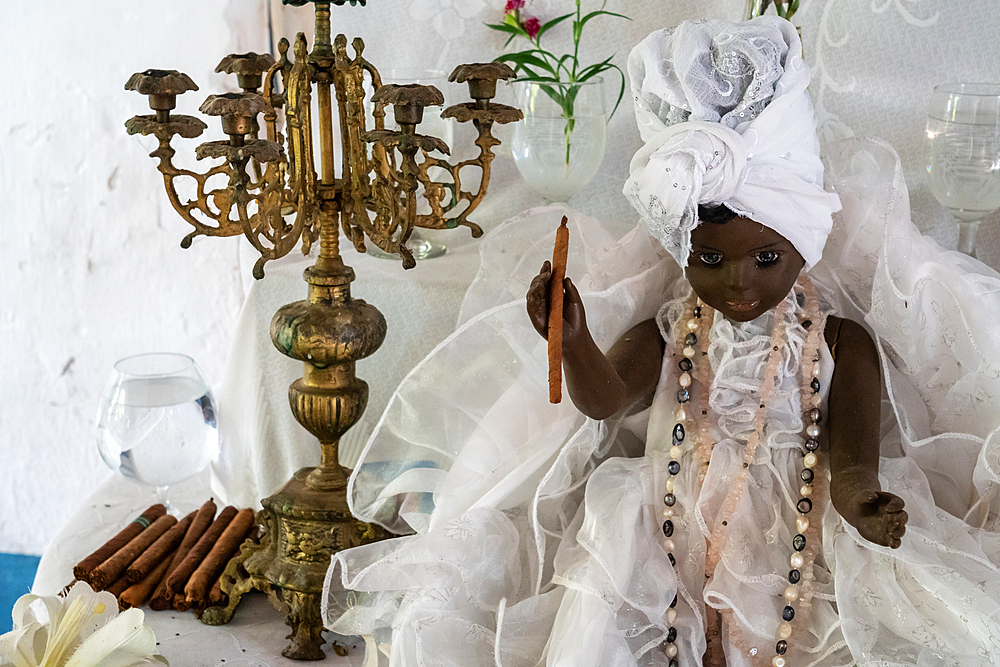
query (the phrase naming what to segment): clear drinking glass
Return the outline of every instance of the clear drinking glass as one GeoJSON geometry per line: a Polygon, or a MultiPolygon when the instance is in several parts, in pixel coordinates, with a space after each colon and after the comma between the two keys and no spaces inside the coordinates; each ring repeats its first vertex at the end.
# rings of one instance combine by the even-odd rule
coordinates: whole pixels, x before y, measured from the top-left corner
{"type": "MultiPolygon", "coordinates": [[[[440,70],[413,68],[392,68],[380,72],[383,84],[417,84],[434,86],[443,94],[447,94],[449,85],[447,72],[440,70]]],[[[431,107],[425,109],[422,122],[417,126],[417,133],[436,137],[443,140],[450,148],[454,150],[454,120],[441,118],[440,114],[443,108],[431,107]]],[[[428,259],[440,256],[446,253],[448,247],[441,243],[430,239],[416,227],[412,230],[406,245],[416,260],[428,259]]],[[[398,256],[384,252],[373,243],[367,245],[369,254],[382,258],[398,260],[398,256]]],[[[431,211],[422,198],[423,187],[418,185],[418,213],[425,214],[431,211]]],[[[391,130],[399,130],[390,107],[385,117],[385,128],[391,130]]],[[[433,168],[427,173],[431,179],[440,180],[446,173],[443,169],[433,168]]],[[[397,165],[402,157],[397,153],[397,165]]]]}
{"type": "Polygon", "coordinates": [[[1000,83],[947,83],[934,87],[929,108],[924,149],[925,166],[930,189],[935,198],[952,213],[959,223],[958,251],[974,256],[975,239],[980,220],[1000,206],[1000,83]]]}
{"type": "Polygon", "coordinates": [[[604,79],[595,76],[583,83],[540,83],[525,81],[514,81],[514,93],[517,107],[524,113],[524,119],[515,124],[512,141],[512,152],[516,167],[527,184],[548,202],[565,202],[590,182],[596,173],[605,154],[607,118],[605,100],[604,79]]]}
{"type": "Polygon", "coordinates": [[[123,358],[116,363],[102,396],[98,412],[98,449],[104,461],[110,468],[126,477],[156,488],[159,502],[167,504],[167,488],[202,471],[214,458],[219,447],[214,404],[210,390],[193,359],[187,355],[172,353],[146,353],[123,358]]]}

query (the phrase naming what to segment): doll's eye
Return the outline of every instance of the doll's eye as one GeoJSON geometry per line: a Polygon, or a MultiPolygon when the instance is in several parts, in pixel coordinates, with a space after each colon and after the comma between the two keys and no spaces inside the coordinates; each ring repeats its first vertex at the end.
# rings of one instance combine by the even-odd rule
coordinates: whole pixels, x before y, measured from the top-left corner
{"type": "Polygon", "coordinates": [[[719,264],[722,260],[722,255],[718,253],[700,253],[698,256],[700,261],[704,264],[710,266],[714,266],[719,264]]]}
{"type": "Polygon", "coordinates": [[[778,252],[770,250],[757,252],[755,256],[758,266],[765,266],[773,264],[777,262],[780,256],[778,252]]]}

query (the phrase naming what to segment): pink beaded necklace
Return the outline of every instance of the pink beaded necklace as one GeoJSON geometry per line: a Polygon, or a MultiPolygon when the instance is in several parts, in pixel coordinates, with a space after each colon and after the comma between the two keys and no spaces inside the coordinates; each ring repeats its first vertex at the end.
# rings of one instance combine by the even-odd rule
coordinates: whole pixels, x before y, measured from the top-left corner
{"type": "MultiPolygon", "coordinates": [[[[821,411],[819,350],[825,317],[820,316],[814,285],[803,275],[798,283],[804,314],[800,323],[807,331],[799,377],[800,403],[803,409],[804,436],[802,468],[794,536],[792,540],[784,608],[772,659],[770,667],[786,667],[785,654],[795,626],[803,627],[807,624],[813,595],[814,565],[818,535],[816,527],[811,525],[807,515],[814,509],[814,496],[822,476],[817,474],[821,411]]],[[[677,402],[664,497],[663,547],[676,568],[673,520],[680,508],[674,484],[686,452],[693,452],[694,463],[699,466],[699,486],[704,481],[714,445],[709,433],[708,396],[711,383],[711,367],[707,356],[709,332],[714,312],[694,295],[685,308],[672,355],[679,358],[677,402]],[[697,419],[688,405],[693,387],[699,391],[702,419],[697,419]]],[[[705,567],[706,580],[711,578],[721,557],[729,522],[746,485],[755,452],[763,436],[769,402],[777,384],[777,371],[787,339],[785,317],[791,302],[786,298],[776,308],[760,401],[744,451],[743,464],[722,505],[722,510],[709,539],[705,567]]],[[[746,641],[730,609],[718,613],[711,609],[707,615],[706,637],[709,643],[703,664],[709,667],[725,664],[721,640],[721,617],[725,616],[730,639],[756,663],[761,664],[761,652],[746,641]]],[[[668,630],[664,650],[671,667],[678,667],[677,631],[674,626],[677,600],[676,595],[667,613],[668,630]]]]}

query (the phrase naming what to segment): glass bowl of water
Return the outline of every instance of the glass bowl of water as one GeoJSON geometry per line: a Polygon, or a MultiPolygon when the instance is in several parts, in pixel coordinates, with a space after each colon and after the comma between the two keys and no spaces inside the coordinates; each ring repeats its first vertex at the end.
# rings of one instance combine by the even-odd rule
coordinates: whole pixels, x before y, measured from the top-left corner
{"type": "Polygon", "coordinates": [[[126,357],[116,362],[101,399],[97,420],[98,448],[102,458],[111,469],[140,483],[156,488],[159,502],[167,504],[167,488],[202,472],[216,456],[218,449],[218,435],[214,402],[209,387],[193,359],[187,355],[175,353],[146,353],[126,357]]]}

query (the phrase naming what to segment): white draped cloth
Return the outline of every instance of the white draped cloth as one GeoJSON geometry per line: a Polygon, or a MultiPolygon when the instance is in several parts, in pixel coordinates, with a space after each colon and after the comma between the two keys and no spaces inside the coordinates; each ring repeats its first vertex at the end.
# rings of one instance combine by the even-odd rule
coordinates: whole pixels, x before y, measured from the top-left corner
{"type": "MultiPolygon", "coordinates": [[[[659,391],[650,410],[640,404],[602,423],[585,418],[569,403],[551,406],[546,400],[545,344],[526,319],[522,294],[549,251],[561,209],[537,209],[503,224],[485,238],[482,268],[463,305],[461,326],[412,371],[393,395],[351,478],[351,503],[356,515],[409,535],[336,554],[326,581],[324,621],[336,633],[365,635],[372,665],[665,665],[666,608],[679,590],[677,623],[680,666],[699,665],[704,647],[704,604],[733,609],[746,643],[726,645],[730,665],[768,664],[773,652],[788,567],[796,442],[801,425],[789,379],[777,389],[780,407],[768,414],[777,435],[760,448],[715,575],[707,586],[699,569],[706,543],[697,521],[679,522],[676,576],[660,543],[664,446],[657,405],[669,391],[659,391]]],[[[904,498],[910,521],[900,549],[881,548],[862,539],[821,497],[812,515],[821,535],[811,611],[789,640],[790,665],[991,665],[1000,662],[1000,524],[998,520],[1000,392],[1000,275],[971,258],[944,250],[913,228],[896,155],[880,142],[848,140],[827,149],[827,187],[844,202],[822,260],[810,273],[835,313],[864,322],[877,340],[885,379],[880,477],[883,488],[904,498]]],[[[590,326],[603,350],[634,323],[653,316],[682,287],[677,266],[641,228],[614,244],[595,221],[572,215],[570,274],[581,288],[590,326]]],[[[716,365],[712,404],[719,439],[704,486],[689,478],[677,484],[699,499],[694,507],[710,522],[719,486],[730,480],[746,434],[736,407],[754,385],[755,358],[771,327],[768,315],[741,326],[719,319],[711,329],[716,365]]],[[[796,369],[795,343],[785,346],[789,373],[796,369]]],[[[670,373],[664,372],[660,388],[671,386],[670,373]]]]}

